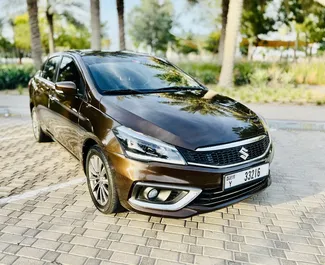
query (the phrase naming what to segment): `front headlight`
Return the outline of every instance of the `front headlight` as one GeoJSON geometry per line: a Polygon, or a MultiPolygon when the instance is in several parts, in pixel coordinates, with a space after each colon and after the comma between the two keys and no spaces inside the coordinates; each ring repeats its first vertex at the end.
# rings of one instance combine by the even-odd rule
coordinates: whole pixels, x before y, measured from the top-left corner
{"type": "Polygon", "coordinates": [[[119,126],[114,129],[113,130],[116,136],[119,140],[125,151],[126,155],[132,158],[140,160],[149,161],[153,161],[185,165],[186,163],[183,158],[175,147],[159,140],[135,131],[129,128],[123,126],[119,126]]]}
{"type": "Polygon", "coordinates": [[[259,119],[260,118],[265,129],[269,130],[269,126],[267,121],[266,120],[262,115],[258,115],[259,119]]]}

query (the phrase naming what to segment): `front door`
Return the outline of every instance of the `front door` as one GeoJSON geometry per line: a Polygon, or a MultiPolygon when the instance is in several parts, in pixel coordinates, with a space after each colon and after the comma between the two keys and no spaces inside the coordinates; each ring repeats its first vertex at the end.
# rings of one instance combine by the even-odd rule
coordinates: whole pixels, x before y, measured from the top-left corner
{"type": "Polygon", "coordinates": [[[80,153],[79,149],[81,142],[80,132],[78,126],[80,106],[84,100],[85,92],[85,83],[73,58],[69,56],[63,56],[61,63],[58,69],[58,73],[56,82],[71,81],[76,84],[76,90],[74,94],[67,94],[60,90],[54,89],[51,97],[50,110],[57,115],[58,119],[54,119],[59,122],[54,127],[53,134],[56,139],[77,157],[80,158],[80,153]]]}
{"type": "Polygon", "coordinates": [[[56,56],[48,59],[40,73],[40,74],[35,77],[36,86],[35,93],[35,104],[36,110],[39,116],[39,120],[41,121],[41,126],[44,131],[50,131],[50,126],[52,122],[53,117],[49,109],[51,95],[54,88],[54,84],[55,80],[57,67],[61,60],[61,56],[56,56]]]}

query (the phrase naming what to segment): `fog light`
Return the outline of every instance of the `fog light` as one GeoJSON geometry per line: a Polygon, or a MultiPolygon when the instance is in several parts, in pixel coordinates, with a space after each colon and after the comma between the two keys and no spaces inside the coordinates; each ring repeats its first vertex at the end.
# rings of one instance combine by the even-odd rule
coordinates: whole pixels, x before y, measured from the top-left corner
{"type": "Polygon", "coordinates": [[[171,211],[176,211],[182,208],[188,204],[197,197],[200,193],[202,189],[191,187],[186,187],[173,185],[152,183],[147,183],[139,182],[134,186],[131,197],[130,196],[129,201],[133,207],[137,208],[137,207],[171,211]]]}
{"type": "Polygon", "coordinates": [[[157,189],[149,187],[145,188],[145,189],[143,193],[144,197],[149,200],[153,200],[156,199],[159,193],[157,189]]]}

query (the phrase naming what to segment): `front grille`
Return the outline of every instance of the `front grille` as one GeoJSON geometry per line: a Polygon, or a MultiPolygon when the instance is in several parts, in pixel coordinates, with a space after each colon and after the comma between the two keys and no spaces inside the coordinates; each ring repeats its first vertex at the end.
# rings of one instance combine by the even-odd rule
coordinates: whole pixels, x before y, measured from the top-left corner
{"type": "Polygon", "coordinates": [[[177,148],[188,163],[193,163],[206,165],[217,166],[225,166],[239,163],[249,161],[262,155],[266,152],[270,142],[270,138],[267,134],[264,138],[256,142],[251,143],[234,147],[224,149],[211,151],[194,151],[182,148],[177,148]],[[240,151],[242,147],[247,148],[249,156],[244,161],[241,157],[240,151]]]}
{"type": "Polygon", "coordinates": [[[214,207],[222,204],[226,204],[234,200],[246,197],[255,193],[267,187],[268,177],[264,177],[266,178],[256,180],[247,184],[243,185],[222,191],[216,188],[204,189],[197,198],[190,203],[189,206],[197,206],[214,207]]]}

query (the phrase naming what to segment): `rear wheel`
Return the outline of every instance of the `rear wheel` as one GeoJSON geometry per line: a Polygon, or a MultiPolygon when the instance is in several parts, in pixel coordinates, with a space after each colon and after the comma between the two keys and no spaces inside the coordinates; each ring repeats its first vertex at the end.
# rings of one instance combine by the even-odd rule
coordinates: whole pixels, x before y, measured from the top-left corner
{"type": "Polygon", "coordinates": [[[32,111],[32,124],[34,136],[37,142],[47,142],[51,140],[51,138],[47,135],[45,134],[41,128],[38,116],[35,108],[33,108],[32,111]]]}
{"type": "Polygon", "coordinates": [[[99,146],[95,145],[96,146],[91,147],[88,153],[86,161],[86,171],[88,188],[93,202],[98,210],[105,214],[109,214],[117,212],[119,205],[119,201],[113,176],[110,166],[105,155],[99,146]]]}

